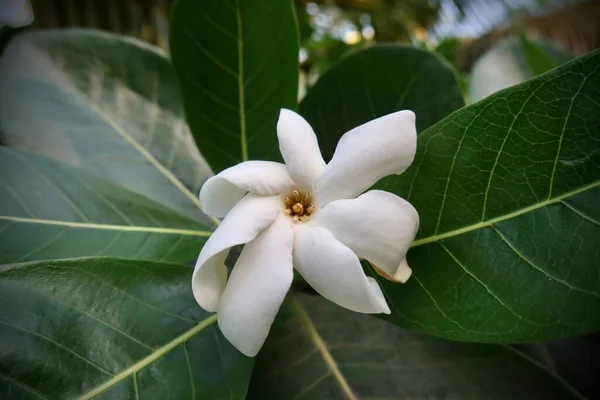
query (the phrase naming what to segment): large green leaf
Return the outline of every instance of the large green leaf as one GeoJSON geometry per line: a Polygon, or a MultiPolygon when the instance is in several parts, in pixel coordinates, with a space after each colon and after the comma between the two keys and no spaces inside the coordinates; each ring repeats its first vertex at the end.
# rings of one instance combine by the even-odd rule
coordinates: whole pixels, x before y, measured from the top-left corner
{"type": "Polygon", "coordinates": [[[378,45],[346,57],[337,65],[326,72],[308,93],[299,106],[301,114],[310,122],[317,133],[322,152],[326,160],[330,159],[340,137],[350,129],[377,117],[403,109],[412,109],[417,115],[417,127],[419,132],[430,126],[465,104],[463,99],[456,76],[451,66],[436,54],[412,47],[400,45],[378,45]]]}
{"type": "Polygon", "coordinates": [[[215,323],[216,317],[201,310],[192,296],[190,284],[192,268],[173,264],[138,261],[113,258],[79,258],[0,266],[0,397],[5,399],[88,398],[125,399],[153,398],[160,399],[243,399],[253,362],[233,348],[221,335],[215,323]]]}
{"type": "Polygon", "coordinates": [[[183,95],[187,117],[197,144],[214,170],[218,171],[248,159],[279,160],[280,156],[275,138],[275,130],[280,108],[295,108],[298,83],[298,35],[292,0],[271,1],[267,3],[256,0],[231,0],[213,1],[179,0],[174,3],[171,13],[170,36],[170,50],[183,95]]]}
{"type": "Polygon", "coordinates": [[[196,221],[162,205],[88,172],[52,160],[0,146],[0,264],[48,259],[87,256],[116,256],[174,262],[188,263],[195,258],[211,231],[196,221]]]}
{"type": "Polygon", "coordinates": [[[0,397],[5,398],[118,398],[244,398],[253,362],[230,345],[214,325],[215,318],[202,311],[191,294],[191,268],[187,265],[157,263],[162,260],[188,264],[196,258],[210,231],[206,226],[211,222],[201,213],[196,192],[210,172],[196,148],[184,120],[174,76],[165,57],[152,48],[126,38],[91,31],[71,30],[27,33],[14,39],[0,59],[0,143],[0,229],[0,274],[0,397]],[[91,257],[101,255],[127,258],[91,257]]]}
{"type": "Polygon", "coordinates": [[[467,344],[446,341],[406,331],[368,316],[349,312],[317,297],[300,296],[283,309],[257,361],[249,392],[249,398],[256,400],[271,398],[280,399],[333,399],[487,399],[581,399],[582,397],[558,377],[510,347],[497,345],[467,344]]]}
{"type": "MultiPolygon", "coordinates": [[[[600,134],[600,53],[595,52],[522,84],[502,91],[480,102],[459,110],[420,134],[415,162],[405,174],[382,179],[375,187],[399,194],[411,202],[421,214],[421,226],[408,258],[414,274],[407,284],[395,284],[378,277],[393,311],[390,319],[399,324],[444,337],[466,341],[534,341],[589,332],[600,328],[600,254],[597,250],[600,233],[600,134]]],[[[324,126],[327,130],[336,123],[333,115],[324,126]]]]}
{"type": "Polygon", "coordinates": [[[197,219],[208,221],[199,209],[197,194],[201,185],[212,173],[195,146],[184,119],[180,97],[170,63],[160,50],[130,38],[90,30],[71,29],[33,32],[17,35],[7,47],[0,60],[0,144],[40,154],[90,171],[197,219]]]}
{"type": "Polygon", "coordinates": [[[492,96],[486,100],[460,110],[420,135],[415,164],[402,177],[384,179],[378,185],[401,195],[414,204],[421,216],[421,227],[407,259],[413,267],[414,278],[405,286],[382,283],[396,311],[393,318],[397,322],[450,338],[472,341],[534,341],[589,332],[600,328],[600,254],[597,249],[600,232],[600,104],[596,100],[600,95],[600,53],[596,52],[553,71],[492,96]]]}

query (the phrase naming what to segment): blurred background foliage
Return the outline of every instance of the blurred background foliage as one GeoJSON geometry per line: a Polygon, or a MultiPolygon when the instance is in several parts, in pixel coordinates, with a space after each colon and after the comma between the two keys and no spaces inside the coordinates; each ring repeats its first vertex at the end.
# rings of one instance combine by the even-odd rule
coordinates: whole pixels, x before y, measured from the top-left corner
{"type": "MultiPolygon", "coordinates": [[[[454,66],[462,79],[465,96],[469,101],[476,101],[500,89],[520,82],[545,71],[561,63],[600,47],[600,1],[590,0],[295,0],[301,44],[299,57],[301,72],[301,97],[320,75],[343,56],[376,43],[387,42],[403,42],[434,51],[454,66]]],[[[34,28],[76,27],[95,28],[137,37],[167,50],[167,40],[170,0],[31,0],[34,28]]],[[[517,346],[569,382],[588,398],[600,398],[600,341],[598,333],[582,337],[537,344],[517,346]]],[[[5,8],[0,15],[0,28],[8,17],[5,8]]],[[[25,17],[20,25],[28,25],[31,20],[25,17]]],[[[15,3],[26,3],[19,0],[6,0],[15,3]]],[[[268,12],[268,1],[264,12],[268,12]]]]}
{"type": "MultiPolygon", "coordinates": [[[[330,66],[346,54],[377,42],[406,42],[438,52],[465,76],[465,84],[476,61],[487,51],[506,38],[521,34],[535,42],[542,41],[576,57],[600,47],[600,1],[590,0],[295,0],[301,43],[300,59],[305,83],[309,85],[330,66]]],[[[39,28],[64,27],[92,27],[137,37],[166,49],[170,0],[30,0],[35,16],[33,26],[39,28]]]]}
{"type": "MultiPolygon", "coordinates": [[[[596,0],[291,0],[295,2],[301,45],[299,57],[301,67],[299,97],[303,96],[320,75],[345,55],[376,43],[389,42],[403,42],[434,51],[454,66],[461,80],[466,102],[476,101],[502,88],[519,83],[539,73],[538,66],[529,64],[541,58],[556,65],[600,47],[600,1],[596,0]]],[[[14,3],[29,4],[35,16],[33,28],[78,27],[97,28],[136,37],[167,50],[169,10],[173,0],[5,0],[14,3]]],[[[24,18],[23,26],[29,24],[28,18],[24,18]]]]}

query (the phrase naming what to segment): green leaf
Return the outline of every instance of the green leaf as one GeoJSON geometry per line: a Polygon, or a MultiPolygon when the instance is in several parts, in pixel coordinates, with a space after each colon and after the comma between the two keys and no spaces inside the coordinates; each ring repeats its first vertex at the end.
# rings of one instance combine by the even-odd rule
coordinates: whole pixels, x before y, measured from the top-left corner
{"type": "Polygon", "coordinates": [[[45,156],[89,171],[196,219],[209,222],[199,209],[197,194],[201,185],[212,173],[195,146],[184,118],[180,97],[170,63],[160,50],[133,39],[92,30],[70,29],[30,32],[15,36],[0,58],[0,144],[45,156]]]}
{"type": "Polygon", "coordinates": [[[340,137],[349,130],[374,118],[403,109],[411,109],[417,114],[417,127],[419,132],[432,125],[453,111],[464,105],[462,96],[455,73],[449,64],[436,54],[408,46],[398,45],[378,45],[345,57],[339,64],[326,72],[308,93],[299,106],[300,112],[311,124],[317,133],[322,153],[326,160],[330,159],[340,137]]]}
{"type": "Polygon", "coordinates": [[[243,356],[225,340],[214,323],[216,318],[201,310],[192,296],[190,283],[192,270],[189,266],[156,262],[162,260],[183,263],[193,262],[210,232],[208,218],[201,213],[196,192],[211,172],[197,150],[185,122],[174,75],[167,59],[154,48],[128,38],[91,31],[70,30],[27,33],[14,38],[0,59],[0,162],[0,265],[0,340],[0,398],[9,398],[207,398],[244,399],[254,361],[243,356]],[[92,257],[101,255],[127,258],[92,257]]]}
{"type": "Polygon", "coordinates": [[[560,64],[540,46],[529,40],[525,34],[519,35],[519,40],[529,68],[532,74],[536,76],[546,72],[558,66],[560,64]]]}
{"type": "Polygon", "coordinates": [[[187,117],[196,143],[214,170],[219,171],[247,159],[274,160],[280,159],[275,133],[280,108],[295,109],[298,84],[298,35],[293,2],[288,0],[265,3],[257,0],[229,0],[217,1],[177,0],[171,10],[170,37],[170,50],[183,95],[187,117]]]}
{"type": "Polygon", "coordinates": [[[211,233],[210,229],[193,220],[140,195],[90,173],[55,161],[4,147],[0,147],[0,238],[0,264],[48,259],[87,256],[115,256],[185,263],[193,261],[211,233]]]}
{"type": "Polygon", "coordinates": [[[48,398],[115,399],[152,398],[243,399],[253,362],[233,348],[221,335],[215,323],[216,317],[205,312],[198,307],[190,290],[191,268],[181,265],[110,258],[79,258],[0,266],[0,338],[0,398],[48,398]]]}
{"type": "Polygon", "coordinates": [[[275,398],[280,399],[441,399],[456,398],[515,399],[582,399],[583,397],[558,377],[511,347],[496,345],[469,344],[446,341],[406,331],[365,315],[346,311],[323,299],[316,297],[300,296],[283,309],[273,328],[265,346],[259,355],[253,375],[248,398],[253,399],[275,398]]]}
{"type": "MultiPolygon", "coordinates": [[[[600,139],[597,133],[600,126],[600,53],[595,52],[522,84],[505,90],[457,111],[419,135],[416,160],[404,174],[381,179],[374,187],[395,193],[410,201],[420,213],[421,223],[417,238],[407,256],[414,275],[406,284],[395,284],[376,275],[390,303],[392,314],[388,319],[394,323],[446,338],[464,341],[507,342],[544,340],[589,332],[600,329],[600,256],[597,250],[597,239],[600,235],[600,211],[597,200],[600,193],[600,139]]],[[[339,116],[323,113],[323,120],[311,118],[322,143],[332,143],[325,151],[332,152],[335,141],[330,138],[349,128],[339,116]]],[[[343,110],[345,96],[328,100],[337,101],[343,110]]],[[[394,100],[387,100],[388,107],[393,107],[394,100]]]]}
{"type": "Polygon", "coordinates": [[[479,103],[463,108],[421,134],[414,164],[403,176],[385,178],[376,186],[399,194],[412,203],[420,213],[421,224],[417,238],[408,254],[408,261],[413,269],[413,277],[406,285],[398,285],[380,280],[394,310],[392,320],[397,323],[444,337],[467,341],[536,341],[585,333],[600,329],[600,260],[596,241],[600,234],[600,211],[597,200],[600,193],[600,139],[596,133],[600,127],[600,104],[596,100],[600,94],[600,53],[596,52],[565,65],[549,73],[498,93],[479,103]]]}

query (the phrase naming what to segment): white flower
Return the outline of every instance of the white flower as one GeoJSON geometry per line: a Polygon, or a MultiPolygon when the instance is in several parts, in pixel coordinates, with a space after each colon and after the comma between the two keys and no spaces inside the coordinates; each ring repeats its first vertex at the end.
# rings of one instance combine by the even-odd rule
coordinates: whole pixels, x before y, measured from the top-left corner
{"type": "Polygon", "coordinates": [[[351,130],[341,138],[331,161],[326,165],[321,155],[315,134],[309,124],[295,112],[282,109],[277,126],[280,151],[286,164],[263,161],[247,161],[227,169],[207,181],[201,189],[200,198],[204,212],[212,216],[225,218],[203,247],[196,264],[192,281],[194,296],[201,307],[208,311],[218,312],[218,323],[224,336],[246,356],[255,356],[265,341],[271,325],[293,280],[293,267],[322,296],[345,308],[362,313],[391,313],[376,279],[365,276],[358,257],[368,260],[380,275],[394,281],[405,282],[411,274],[405,255],[417,232],[419,221],[417,212],[410,203],[393,194],[378,190],[361,193],[385,176],[405,171],[414,159],[416,148],[415,114],[411,111],[401,111],[376,119],[351,130]],[[245,244],[228,281],[224,262],[231,246],[245,244]]]}

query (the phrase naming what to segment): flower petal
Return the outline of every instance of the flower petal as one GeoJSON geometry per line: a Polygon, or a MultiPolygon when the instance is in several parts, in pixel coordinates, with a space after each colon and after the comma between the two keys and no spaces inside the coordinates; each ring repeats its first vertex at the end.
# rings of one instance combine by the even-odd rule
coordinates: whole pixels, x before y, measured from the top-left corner
{"type": "Polygon", "coordinates": [[[197,260],[192,279],[192,287],[195,298],[201,307],[210,312],[215,312],[225,286],[227,272],[224,262],[229,249],[233,246],[247,243],[255,239],[257,235],[273,222],[282,208],[281,200],[279,196],[264,197],[260,196],[247,195],[235,205],[204,245],[197,260]]]}
{"type": "Polygon", "coordinates": [[[339,141],[332,159],[325,168],[323,174],[317,181],[316,199],[321,207],[334,200],[355,197],[384,177],[396,173],[400,173],[407,169],[413,161],[416,150],[416,137],[415,116],[412,111],[404,110],[374,120],[357,127],[346,133],[339,141]]]}
{"type": "Polygon", "coordinates": [[[304,186],[304,189],[313,189],[316,180],[321,174],[325,167],[325,163],[321,154],[315,133],[307,121],[298,114],[290,110],[282,109],[280,112],[277,128],[280,151],[284,159],[289,172],[293,179],[298,183],[304,186]]]}
{"type": "Polygon", "coordinates": [[[218,310],[218,324],[224,336],[245,355],[252,357],[256,355],[264,343],[275,317],[291,285],[293,278],[292,256],[293,238],[293,230],[289,218],[280,215],[271,226],[258,235],[254,241],[246,244],[234,268],[221,299],[218,310]]]}
{"type": "Polygon", "coordinates": [[[216,217],[224,217],[239,200],[248,192],[255,195],[270,196],[289,191],[294,187],[294,182],[288,173],[285,165],[280,163],[265,161],[247,161],[224,170],[217,175],[212,177],[205,182],[200,191],[200,200],[204,213],[216,217]]]}
{"type": "Polygon", "coordinates": [[[400,197],[388,192],[377,190],[371,190],[354,199],[348,200],[336,200],[326,205],[316,216],[315,223],[329,230],[335,238],[348,247],[360,257],[368,260],[375,268],[378,273],[388,279],[399,282],[405,282],[410,276],[411,271],[405,259],[408,250],[416,235],[419,225],[419,215],[413,206],[408,202],[400,197]]]}
{"type": "Polygon", "coordinates": [[[299,226],[295,231],[294,252],[294,267],[317,292],[329,300],[345,308],[362,313],[390,313],[389,307],[377,282],[371,277],[366,277],[358,258],[352,251],[337,240],[327,229],[316,226],[299,226]]]}

